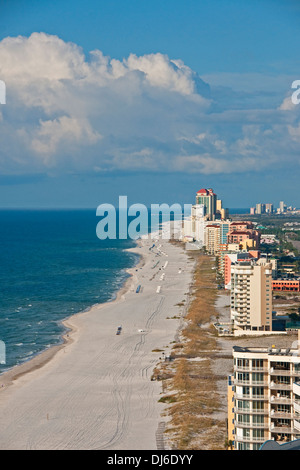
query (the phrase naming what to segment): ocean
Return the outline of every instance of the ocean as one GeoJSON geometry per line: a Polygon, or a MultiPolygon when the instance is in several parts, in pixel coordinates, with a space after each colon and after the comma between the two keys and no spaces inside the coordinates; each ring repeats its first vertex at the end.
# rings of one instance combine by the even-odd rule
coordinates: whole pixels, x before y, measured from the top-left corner
{"type": "Polygon", "coordinates": [[[0,374],[16,365],[28,360],[53,345],[60,344],[65,330],[61,321],[71,315],[88,309],[95,304],[112,301],[128,277],[126,270],[138,263],[139,255],[125,251],[136,244],[131,240],[100,240],[96,234],[96,225],[99,220],[96,216],[96,210],[0,210],[1,229],[0,234],[0,333],[1,346],[5,351],[5,364],[0,364],[0,374]]]}

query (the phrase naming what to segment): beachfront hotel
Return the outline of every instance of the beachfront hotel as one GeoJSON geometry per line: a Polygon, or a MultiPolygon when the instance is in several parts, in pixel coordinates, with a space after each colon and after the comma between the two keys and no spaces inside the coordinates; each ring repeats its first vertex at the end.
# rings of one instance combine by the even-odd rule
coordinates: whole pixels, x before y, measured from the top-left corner
{"type": "Polygon", "coordinates": [[[196,194],[196,204],[199,205],[203,205],[205,209],[205,214],[204,214],[207,220],[214,220],[216,215],[217,209],[217,196],[214,192],[213,189],[206,189],[204,188],[199,190],[196,194]]]}
{"type": "Polygon", "coordinates": [[[265,441],[273,440],[280,444],[300,439],[300,333],[297,346],[291,348],[277,349],[274,345],[270,348],[245,348],[234,346],[233,351],[233,375],[229,377],[228,384],[228,441],[234,450],[258,450],[265,441]]]}
{"type": "Polygon", "coordinates": [[[231,289],[230,293],[231,301],[231,320],[234,326],[235,334],[242,334],[252,332],[258,333],[261,332],[268,332],[272,331],[272,264],[265,258],[234,262],[231,266],[231,289]]]}

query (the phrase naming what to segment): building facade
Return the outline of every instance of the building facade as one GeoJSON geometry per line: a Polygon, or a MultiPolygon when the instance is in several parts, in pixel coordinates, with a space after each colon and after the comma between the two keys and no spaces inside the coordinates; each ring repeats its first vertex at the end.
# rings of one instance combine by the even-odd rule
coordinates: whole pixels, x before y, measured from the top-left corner
{"type": "Polygon", "coordinates": [[[233,347],[233,375],[230,380],[230,387],[228,387],[228,437],[233,442],[234,450],[258,450],[266,440],[274,440],[279,443],[289,442],[300,438],[300,354],[298,346],[293,349],[288,348],[279,350],[274,347],[270,348],[249,348],[233,347]]]}
{"type": "Polygon", "coordinates": [[[196,204],[200,204],[204,206],[205,216],[207,220],[211,220],[209,221],[215,220],[215,218],[217,210],[217,195],[213,192],[212,188],[208,189],[203,188],[196,193],[196,204]]]}
{"type": "Polygon", "coordinates": [[[300,279],[277,279],[272,281],[272,290],[275,291],[296,292],[300,292],[300,279]]]}
{"type": "Polygon", "coordinates": [[[231,319],[235,330],[252,331],[258,332],[272,331],[272,264],[263,259],[256,260],[238,261],[231,265],[231,319]]]}

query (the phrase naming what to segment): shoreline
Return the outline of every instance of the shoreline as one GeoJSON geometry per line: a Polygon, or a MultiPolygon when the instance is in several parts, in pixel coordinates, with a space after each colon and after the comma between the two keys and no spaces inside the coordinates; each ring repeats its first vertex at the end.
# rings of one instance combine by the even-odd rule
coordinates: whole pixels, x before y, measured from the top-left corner
{"type": "Polygon", "coordinates": [[[125,271],[130,275],[111,301],[94,305],[87,310],[70,315],[61,322],[68,330],[62,337],[62,344],[51,347],[25,363],[15,366],[1,376],[0,382],[4,384],[0,396],[0,427],[3,431],[0,449],[25,449],[29,448],[44,449],[141,449],[149,450],[157,448],[156,435],[158,426],[163,420],[161,414],[165,407],[158,401],[162,392],[160,382],[152,380],[151,375],[161,356],[162,351],[167,351],[181,324],[175,314],[181,309],[177,306],[186,294],[192,278],[193,270],[188,255],[182,248],[173,246],[168,242],[154,240],[149,236],[145,240],[136,240],[136,246],[126,249],[139,255],[138,263],[125,271]],[[68,436],[78,432],[82,433],[80,443],[68,436]],[[115,332],[117,324],[125,325],[119,338],[115,332]],[[154,242],[157,247],[161,243],[162,251],[151,249],[154,242]],[[141,293],[136,293],[136,284],[142,284],[141,293]],[[157,284],[162,285],[162,292],[157,292],[157,284]],[[57,426],[62,426],[66,433],[58,431],[57,426]],[[93,427],[95,435],[88,436],[93,427]],[[91,409],[96,410],[96,415],[91,415],[91,409]],[[100,403],[96,398],[97,394],[101,395],[100,403]],[[78,431],[77,418],[81,423],[78,431]],[[14,410],[11,417],[10,409],[14,410]],[[55,416],[52,421],[49,417],[55,416]]]}
{"type": "Polygon", "coordinates": [[[94,304],[82,311],[71,314],[60,321],[60,324],[67,330],[61,334],[61,342],[58,344],[54,344],[33,356],[33,357],[25,361],[20,364],[16,364],[6,371],[0,374],[0,393],[3,388],[12,385],[14,381],[26,374],[34,371],[42,367],[54,358],[55,355],[62,349],[66,347],[73,342],[72,335],[77,332],[76,326],[72,324],[72,318],[88,313],[95,308],[99,309],[103,305],[109,304],[116,301],[120,300],[125,293],[129,290],[133,275],[132,271],[141,267],[144,263],[143,256],[137,251],[138,243],[136,243],[136,246],[131,248],[126,249],[123,251],[130,251],[140,255],[140,259],[138,260],[137,264],[132,267],[125,270],[129,277],[125,280],[123,284],[114,294],[115,298],[106,302],[94,304]]]}

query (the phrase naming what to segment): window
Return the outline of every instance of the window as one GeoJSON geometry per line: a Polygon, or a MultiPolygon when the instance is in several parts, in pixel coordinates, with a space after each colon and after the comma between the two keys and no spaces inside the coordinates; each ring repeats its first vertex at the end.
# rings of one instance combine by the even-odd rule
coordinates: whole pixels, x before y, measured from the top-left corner
{"type": "Polygon", "coordinates": [[[260,429],[253,429],[253,438],[256,439],[260,439],[264,438],[264,430],[260,429]]]}
{"type": "Polygon", "coordinates": [[[263,411],[264,409],[264,402],[259,401],[255,401],[254,403],[253,401],[253,410],[256,411],[263,411]]]}
{"type": "Polygon", "coordinates": [[[253,424],[263,424],[264,422],[264,416],[262,415],[253,415],[253,424]]]}
{"type": "Polygon", "coordinates": [[[295,372],[300,372],[300,363],[296,363],[294,364],[295,370],[295,372]]]}
{"type": "Polygon", "coordinates": [[[280,404],[278,406],[278,412],[285,413],[290,413],[290,405],[280,404]]]}
{"type": "Polygon", "coordinates": [[[238,400],[237,403],[237,408],[240,410],[249,410],[250,408],[250,402],[246,400],[238,400]]]}
{"type": "Polygon", "coordinates": [[[252,373],[252,379],[253,383],[264,382],[264,374],[262,373],[252,373]]]}
{"type": "Polygon", "coordinates": [[[279,376],[277,380],[278,382],[278,384],[286,384],[286,385],[290,384],[290,377],[280,376],[279,376]]]}
{"type": "Polygon", "coordinates": [[[237,449],[240,450],[250,450],[250,444],[248,443],[242,443],[238,442],[237,449]]]}
{"type": "Polygon", "coordinates": [[[263,360],[261,359],[256,359],[252,360],[252,367],[257,369],[262,368],[263,368],[263,360]]]}
{"type": "Polygon", "coordinates": [[[252,392],[253,396],[263,396],[264,394],[264,388],[262,387],[253,387],[253,391],[252,392]]]}
{"type": "Polygon", "coordinates": [[[237,364],[239,368],[249,368],[249,360],[247,359],[237,359],[237,364]]]}
{"type": "Polygon", "coordinates": [[[250,422],[250,415],[244,414],[238,414],[237,417],[237,423],[240,424],[249,424],[250,422]]]}
{"type": "Polygon", "coordinates": [[[249,373],[238,373],[237,376],[239,382],[248,383],[249,383],[249,373]]]}
{"type": "Polygon", "coordinates": [[[255,444],[254,442],[253,446],[253,450],[260,450],[261,444],[255,444]]]}

